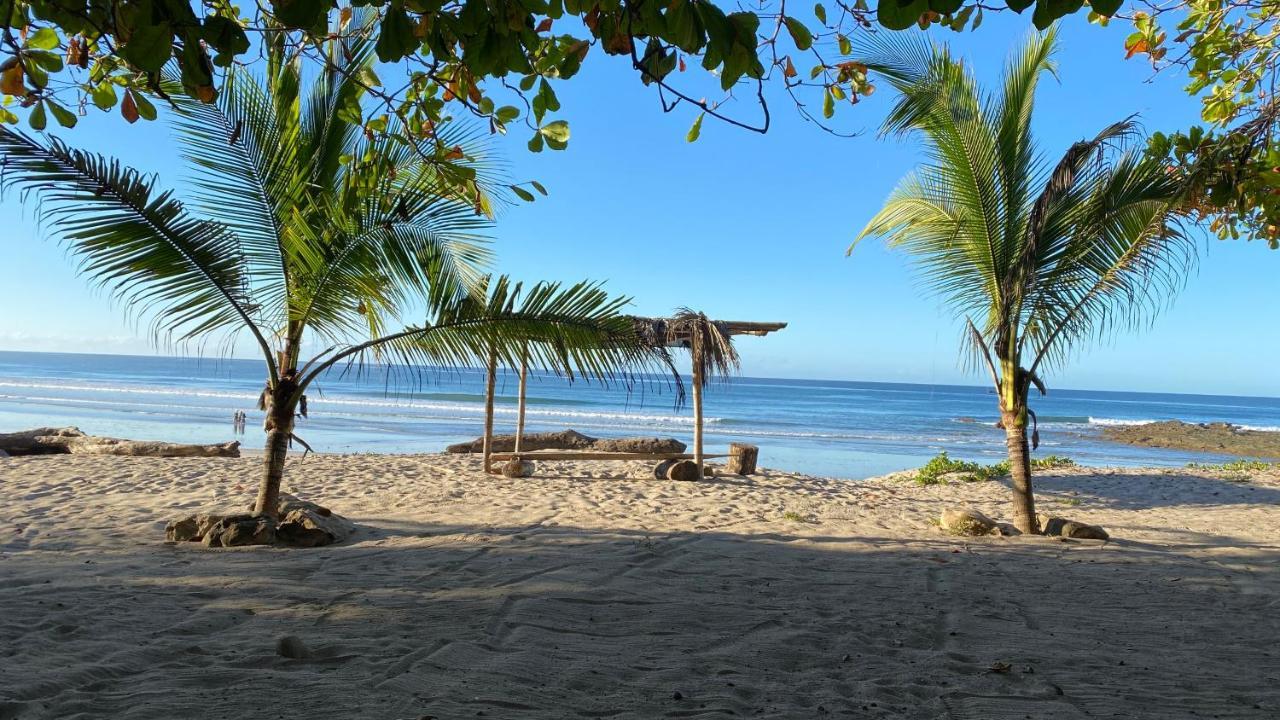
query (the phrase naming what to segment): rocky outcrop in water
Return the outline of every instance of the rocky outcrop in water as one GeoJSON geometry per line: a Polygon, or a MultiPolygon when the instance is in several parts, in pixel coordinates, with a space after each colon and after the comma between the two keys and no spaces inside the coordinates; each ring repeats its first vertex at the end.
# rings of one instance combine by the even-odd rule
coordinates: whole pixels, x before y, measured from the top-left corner
{"type": "MultiPolygon", "coordinates": [[[[522,438],[521,451],[550,450],[593,450],[603,452],[664,453],[682,453],[687,449],[685,444],[673,438],[632,438],[600,439],[588,436],[571,429],[558,432],[525,433],[522,438]]],[[[448,446],[445,451],[453,454],[483,453],[483,437],[471,441],[448,446]]],[[[492,452],[514,452],[515,435],[494,435],[492,452]]]]}
{"type": "Polygon", "coordinates": [[[1112,441],[1141,446],[1227,454],[1240,456],[1280,458],[1280,432],[1251,430],[1227,423],[1212,423],[1194,424],[1173,420],[1136,425],[1112,426],[1103,428],[1103,436],[1112,441]]]}

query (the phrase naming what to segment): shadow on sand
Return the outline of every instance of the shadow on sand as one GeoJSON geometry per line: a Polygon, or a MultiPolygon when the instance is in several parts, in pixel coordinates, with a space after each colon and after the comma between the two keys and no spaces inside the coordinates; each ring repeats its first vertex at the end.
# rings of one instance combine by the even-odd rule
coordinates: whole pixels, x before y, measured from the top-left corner
{"type": "Polygon", "coordinates": [[[1221,552],[1198,558],[1142,544],[940,539],[908,542],[870,537],[745,536],[719,532],[660,534],[554,526],[498,527],[371,522],[348,544],[312,550],[204,551],[192,546],[158,545],[0,556],[0,664],[0,718],[553,718],[965,718],[1272,718],[1280,716],[1280,607],[1276,549],[1221,552]],[[275,646],[283,636],[296,636],[308,648],[304,659],[281,658],[275,646]]]}

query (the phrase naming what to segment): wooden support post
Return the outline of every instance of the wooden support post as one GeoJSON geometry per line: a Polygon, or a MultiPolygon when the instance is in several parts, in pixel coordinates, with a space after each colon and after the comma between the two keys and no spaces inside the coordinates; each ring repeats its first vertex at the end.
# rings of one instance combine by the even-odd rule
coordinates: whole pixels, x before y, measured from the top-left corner
{"type": "Polygon", "coordinates": [[[527,344],[523,347],[519,379],[517,426],[514,443],[514,453],[519,454],[521,450],[522,440],[525,424],[527,375],[528,367],[528,349],[527,344]]]}
{"type": "Polygon", "coordinates": [[[691,340],[691,345],[693,392],[693,406],[695,417],[694,440],[694,461],[697,467],[699,477],[703,476],[704,461],[703,454],[703,422],[702,389],[703,378],[702,367],[702,348],[696,333],[691,340]]]}
{"type": "Polygon", "coordinates": [[[757,446],[743,443],[730,443],[730,455],[727,465],[728,472],[740,475],[750,475],[755,473],[759,449],[757,446]]]}
{"type": "Polygon", "coordinates": [[[494,403],[495,395],[497,360],[496,346],[490,352],[487,369],[487,379],[484,434],[483,443],[483,468],[485,473],[492,473],[491,461],[493,446],[494,403]]]}

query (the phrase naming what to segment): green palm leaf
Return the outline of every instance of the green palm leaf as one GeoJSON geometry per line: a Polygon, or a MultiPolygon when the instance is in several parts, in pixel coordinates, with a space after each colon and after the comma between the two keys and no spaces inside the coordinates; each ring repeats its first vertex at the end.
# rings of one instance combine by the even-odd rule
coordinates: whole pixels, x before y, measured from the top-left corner
{"type": "Polygon", "coordinates": [[[266,342],[249,316],[254,312],[238,238],[217,222],[191,217],[170,192],[157,192],[153,180],[110,159],[69,148],[56,138],[43,145],[11,129],[0,127],[0,155],[5,165],[3,187],[19,187],[24,195],[38,199],[40,218],[47,229],[61,238],[81,261],[81,272],[108,289],[138,315],[152,316],[155,335],[180,343],[218,331],[249,329],[261,346],[266,342]]]}

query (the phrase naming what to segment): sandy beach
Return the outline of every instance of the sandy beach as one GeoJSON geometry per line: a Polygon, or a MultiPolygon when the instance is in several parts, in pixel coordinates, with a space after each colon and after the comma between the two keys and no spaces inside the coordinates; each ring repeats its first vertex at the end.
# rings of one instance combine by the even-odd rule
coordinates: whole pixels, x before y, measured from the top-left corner
{"type": "Polygon", "coordinates": [[[354,455],[290,459],[285,490],[325,503],[361,526],[345,544],[310,550],[267,548],[217,550],[162,541],[165,521],[186,512],[248,505],[260,459],[156,459],[66,456],[0,458],[0,718],[714,718],[1280,718],[1280,477],[1201,471],[1068,468],[1037,476],[1041,510],[1104,525],[1113,541],[946,536],[930,522],[945,506],[969,506],[1005,518],[1009,491],[1000,481],[923,487],[898,477],[843,482],[775,471],[689,483],[652,480],[648,466],[583,462],[543,463],[536,479],[485,478],[471,457],[354,455]]]}

